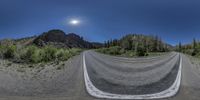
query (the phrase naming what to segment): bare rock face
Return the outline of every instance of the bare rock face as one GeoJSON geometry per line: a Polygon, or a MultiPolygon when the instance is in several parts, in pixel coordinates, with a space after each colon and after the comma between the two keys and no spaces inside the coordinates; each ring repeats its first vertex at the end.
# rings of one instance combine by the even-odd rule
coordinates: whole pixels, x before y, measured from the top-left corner
{"type": "Polygon", "coordinates": [[[34,41],[35,44],[39,46],[46,46],[44,45],[48,44],[48,42],[58,42],[62,43],[66,42],[65,36],[66,38],[66,36],[64,32],[60,30],[49,30],[51,31],[45,32],[41,35],[38,36],[34,41]]]}

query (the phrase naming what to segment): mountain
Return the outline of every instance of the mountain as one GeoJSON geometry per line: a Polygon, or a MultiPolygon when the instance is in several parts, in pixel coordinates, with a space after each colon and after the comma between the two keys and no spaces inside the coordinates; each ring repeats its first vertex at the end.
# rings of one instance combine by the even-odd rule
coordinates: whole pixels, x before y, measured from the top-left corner
{"type": "MultiPolygon", "coordinates": [[[[35,44],[39,46],[52,45],[56,46],[57,47],[75,48],[96,48],[100,46],[98,44],[98,46],[94,43],[89,42],[83,39],[83,37],[81,37],[78,35],[74,33],[65,34],[62,30],[51,30],[47,32],[45,32],[37,37],[33,42],[35,44]]],[[[101,44],[100,42],[99,44],[101,44]]]]}
{"type": "Polygon", "coordinates": [[[81,37],[78,35],[74,33],[71,33],[67,34],[61,30],[57,29],[53,29],[55,30],[50,30],[47,32],[43,32],[41,35],[37,36],[28,37],[17,39],[4,39],[0,40],[0,45],[9,46],[7,45],[12,45],[25,46],[34,44],[38,46],[42,47],[46,45],[53,45],[60,48],[64,47],[65,48],[98,48],[103,47],[103,44],[101,43],[93,42],[89,42],[83,39],[83,37],[81,37]]]}

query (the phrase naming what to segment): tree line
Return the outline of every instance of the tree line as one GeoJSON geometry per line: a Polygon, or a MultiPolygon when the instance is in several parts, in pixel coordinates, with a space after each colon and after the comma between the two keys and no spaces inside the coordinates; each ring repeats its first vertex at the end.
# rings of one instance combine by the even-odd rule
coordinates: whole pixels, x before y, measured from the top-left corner
{"type": "MultiPolygon", "coordinates": [[[[107,41],[104,42],[104,48],[110,48],[117,47],[121,49],[118,51],[124,51],[124,52],[128,51],[132,51],[133,52],[139,56],[143,56],[148,55],[149,52],[165,52],[170,50],[171,48],[172,47],[168,44],[164,43],[160,37],[156,36],[150,36],[139,34],[129,34],[125,36],[120,39],[111,39],[107,41]]],[[[120,52],[119,54],[121,54],[120,52]]]]}
{"type": "Polygon", "coordinates": [[[200,56],[200,41],[198,41],[194,38],[192,43],[183,45],[182,45],[181,41],[176,47],[176,51],[182,52],[193,56],[200,56]]]}

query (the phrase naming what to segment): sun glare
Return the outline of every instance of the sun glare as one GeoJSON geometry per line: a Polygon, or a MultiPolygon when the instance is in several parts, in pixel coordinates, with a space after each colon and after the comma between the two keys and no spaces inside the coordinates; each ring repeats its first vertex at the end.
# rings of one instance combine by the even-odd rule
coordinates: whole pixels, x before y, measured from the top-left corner
{"type": "Polygon", "coordinates": [[[73,19],[74,20],[70,20],[70,24],[75,25],[77,25],[81,22],[79,20],[73,19]]]}

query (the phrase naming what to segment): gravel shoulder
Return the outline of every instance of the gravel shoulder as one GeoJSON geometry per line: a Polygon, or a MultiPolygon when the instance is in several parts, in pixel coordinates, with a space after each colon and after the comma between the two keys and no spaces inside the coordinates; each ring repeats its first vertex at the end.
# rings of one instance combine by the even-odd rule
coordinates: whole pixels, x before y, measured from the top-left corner
{"type": "Polygon", "coordinates": [[[1,97],[6,96],[25,96],[38,97],[38,96],[42,97],[46,97],[51,96],[51,97],[56,96],[67,96],[67,92],[69,97],[71,93],[72,94],[75,95],[79,89],[78,90],[81,81],[79,81],[82,76],[82,70],[80,65],[81,61],[81,60],[80,56],[76,56],[72,58],[65,62],[61,62],[60,64],[49,63],[44,65],[45,66],[38,66],[30,67],[26,65],[14,64],[7,61],[2,61],[5,63],[0,66],[0,95],[1,97]],[[6,66],[8,64],[11,66],[6,66]]]}

